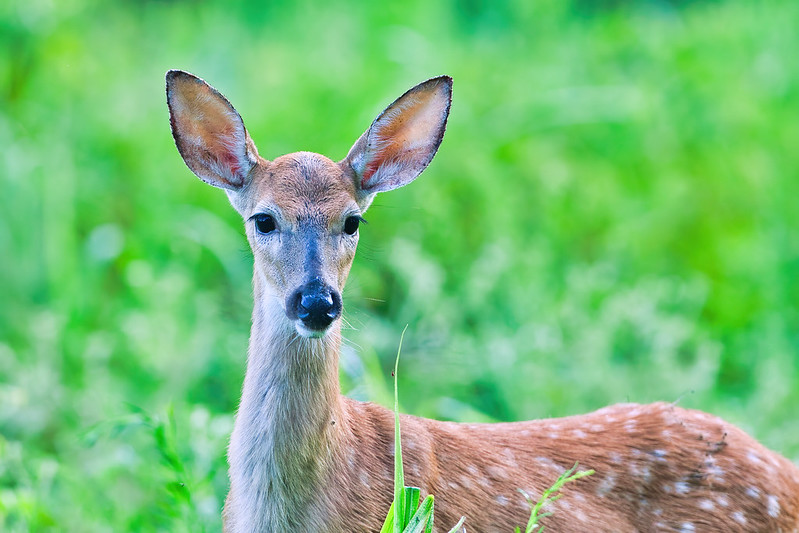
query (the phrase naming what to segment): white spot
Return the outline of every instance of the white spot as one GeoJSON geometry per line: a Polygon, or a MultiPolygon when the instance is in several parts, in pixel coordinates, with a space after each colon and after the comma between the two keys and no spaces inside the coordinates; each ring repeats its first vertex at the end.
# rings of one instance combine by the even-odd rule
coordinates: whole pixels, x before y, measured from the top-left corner
{"type": "Polygon", "coordinates": [[[586,435],[584,431],[577,429],[576,429],[572,431],[572,434],[576,437],[581,439],[586,437],[586,435]]]}
{"type": "Polygon", "coordinates": [[[716,501],[721,507],[727,507],[729,506],[729,502],[726,496],[722,495],[718,495],[720,496],[717,496],[716,501]]]}
{"type": "Polygon", "coordinates": [[[518,465],[515,456],[513,452],[510,448],[505,448],[503,452],[502,453],[508,465],[512,467],[517,467],[518,465]]]}
{"type": "Polygon", "coordinates": [[[634,408],[632,409],[631,409],[626,412],[626,416],[630,419],[640,416],[642,414],[640,409],[638,408],[634,408]]]}
{"type": "Polygon", "coordinates": [[[501,481],[507,479],[507,469],[500,466],[488,466],[485,470],[488,477],[494,480],[501,481]]]}
{"type": "Polygon", "coordinates": [[[603,497],[609,493],[615,486],[616,482],[616,475],[611,473],[604,477],[600,483],[597,488],[596,493],[599,497],[603,497]]]}
{"type": "Polygon", "coordinates": [[[723,483],[724,479],[725,471],[716,464],[715,459],[710,457],[705,460],[704,465],[706,469],[707,474],[715,478],[713,481],[719,483],[723,483]]]}
{"type": "Polygon", "coordinates": [[[715,509],[715,505],[711,500],[707,499],[704,499],[699,502],[699,505],[700,509],[707,511],[711,511],[715,509]]]}
{"type": "Polygon", "coordinates": [[[777,497],[773,495],[767,495],[767,508],[769,516],[776,518],[780,512],[780,506],[779,501],[777,497]]]}
{"type": "Polygon", "coordinates": [[[531,436],[531,432],[528,430],[524,430],[520,432],[520,434],[521,436],[526,438],[531,436]]]}
{"type": "Polygon", "coordinates": [[[508,498],[502,495],[499,495],[495,497],[496,502],[500,505],[505,506],[507,506],[509,502],[508,498]]]}
{"type": "Polygon", "coordinates": [[[679,531],[682,533],[691,533],[695,531],[695,527],[693,523],[689,522],[685,522],[681,524],[679,531]]]}
{"type": "Polygon", "coordinates": [[[560,436],[559,434],[554,432],[551,432],[547,434],[550,439],[556,439],[560,438],[560,436]]]}
{"type": "Polygon", "coordinates": [[[746,494],[752,498],[755,499],[759,499],[761,494],[759,489],[755,487],[748,487],[746,490],[746,494]]]}
{"type": "Polygon", "coordinates": [[[359,476],[359,479],[362,486],[367,488],[370,486],[368,473],[366,471],[362,471],[359,476]]]}
{"type": "Polygon", "coordinates": [[[566,470],[564,468],[558,465],[550,459],[546,457],[535,457],[535,461],[539,463],[542,467],[546,467],[551,468],[561,473],[566,470]]]}
{"type": "Polygon", "coordinates": [[[737,522],[742,525],[744,525],[747,523],[747,519],[741,511],[734,511],[731,516],[737,522]]]}
{"type": "Polygon", "coordinates": [[[468,473],[472,476],[476,476],[475,477],[479,476],[479,473],[477,468],[473,465],[469,465],[467,468],[468,473]]]}
{"type": "Polygon", "coordinates": [[[451,481],[447,483],[449,489],[455,491],[459,490],[460,487],[459,484],[453,481],[451,481]]]}
{"type": "Polygon", "coordinates": [[[622,458],[620,454],[616,452],[611,452],[610,454],[609,452],[609,457],[610,461],[614,464],[620,464],[622,460],[622,458]]]}
{"type": "Polygon", "coordinates": [[[652,451],[652,455],[660,462],[666,462],[666,458],[668,454],[669,453],[665,450],[661,449],[657,449],[652,451]]]}
{"type": "Polygon", "coordinates": [[[591,424],[588,428],[590,431],[595,432],[601,432],[605,430],[605,426],[600,424],[591,424]]]}
{"type": "Polygon", "coordinates": [[[654,516],[662,516],[663,512],[663,510],[659,508],[654,510],[653,513],[654,516]]]}
{"type": "Polygon", "coordinates": [[[674,483],[674,488],[676,493],[679,494],[683,495],[689,493],[691,490],[690,486],[688,483],[681,481],[674,483]]]}
{"type": "Polygon", "coordinates": [[[751,450],[747,452],[747,459],[751,462],[757,464],[758,464],[762,462],[762,460],[759,455],[758,455],[751,450]]]}
{"type": "Polygon", "coordinates": [[[663,438],[668,440],[669,439],[671,438],[671,432],[668,430],[663,430],[662,433],[661,432],[663,438]]]}
{"type": "Polygon", "coordinates": [[[631,433],[636,431],[636,425],[635,421],[628,421],[624,423],[624,428],[626,432],[631,433]]]}

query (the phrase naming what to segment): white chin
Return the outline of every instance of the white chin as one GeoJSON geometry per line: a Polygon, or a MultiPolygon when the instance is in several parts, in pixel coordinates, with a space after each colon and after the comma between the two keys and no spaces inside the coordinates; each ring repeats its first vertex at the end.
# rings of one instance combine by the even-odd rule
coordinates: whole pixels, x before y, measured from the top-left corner
{"type": "Polygon", "coordinates": [[[325,336],[329,330],[329,328],[320,331],[316,330],[312,330],[304,326],[300,321],[295,321],[295,328],[299,335],[305,338],[321,338],[325,336]]]}

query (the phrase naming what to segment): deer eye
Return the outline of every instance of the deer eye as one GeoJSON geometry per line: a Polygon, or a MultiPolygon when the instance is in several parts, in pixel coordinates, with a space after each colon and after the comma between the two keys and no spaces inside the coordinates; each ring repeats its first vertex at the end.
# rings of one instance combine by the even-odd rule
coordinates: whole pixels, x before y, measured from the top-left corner
{"type": "Polygon", "coordinates": [[[271,215],[265,214],[258,214],[253,217],[254,219],[257,231],[262,234],[267,234],[272,232],[276,230],[276,224],[274,219],[271,215]]]}
{"type": "Polygon", "coordinates": [[[358,216],[350,216],[345,220],[344,227],[344,232],[350,235],[354,235],[357,231],[359,227],[360,222],[364,220],[358,216]]]}

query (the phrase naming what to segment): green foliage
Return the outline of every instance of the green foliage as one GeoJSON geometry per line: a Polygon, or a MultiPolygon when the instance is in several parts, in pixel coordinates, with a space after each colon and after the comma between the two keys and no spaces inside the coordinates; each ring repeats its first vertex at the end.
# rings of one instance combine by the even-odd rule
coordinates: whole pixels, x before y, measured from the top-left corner
{"type": "Polygon", "coordinates": [[[232,99],[264,157],[311,149],[339,159],[385,104],[417,82],[442,72],[454,76],[454,101],[447,135],[431,168],[414,185],[377,197],[345,294],[349,329],[341,364],[345,393],[391,404],[388,382],[396,330],[410,323],[401,387],[420,392],[403,398],[407,413],[478,422],[576,414],[618,401],[673,400],[723,416],[794,460],[799,454],[799,224],[799,122],[798,3],[777,1],[615,2],[601,10],[589,2],[470,1],[406,2],[136,2],[14,0],[0,4],[0,422],[0,531],[218,531],[226,485],[225,448],[241,386],[250,316],[250,259],[240,222],[221,192],[199,183],[182,164],[170,138],[163,86],[166,69],[183,67],[205,78],[232,99]],[[130,403],[164,424],[162,441],[145,425],[98,433],[93,446],[82,435],[131,416],[130,403]],[[171,449],[184,474],[164,462],[163,449],[171,449]],[[171,482],[185,483],[190,500],[171,482]]]}

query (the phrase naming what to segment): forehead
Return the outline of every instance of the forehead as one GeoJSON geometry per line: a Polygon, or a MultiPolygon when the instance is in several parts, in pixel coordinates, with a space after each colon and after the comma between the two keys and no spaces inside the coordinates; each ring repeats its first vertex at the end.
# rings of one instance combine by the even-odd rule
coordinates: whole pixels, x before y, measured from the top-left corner
{"type": "Polygon", "coordinates": [[[278,207],[284,217],[291,219],[322,216],[328,218],[340,215],[342,211],[357,207],[354,181],[346,175],[339,165],[322,155],[308,152],[299,152],[279,157],[271,162],[261,162],[262,166],[253,178],[251,186],[254,190],[252,207],[253,211],[271,207],[278,207]]]}

